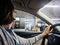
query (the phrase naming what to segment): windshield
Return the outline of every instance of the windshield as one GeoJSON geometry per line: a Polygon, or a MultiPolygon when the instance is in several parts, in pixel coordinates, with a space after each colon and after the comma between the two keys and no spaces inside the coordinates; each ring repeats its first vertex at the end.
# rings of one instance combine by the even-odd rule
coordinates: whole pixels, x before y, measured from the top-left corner
{"type": "Polygon", "coordinates": [[[41,12],[43,13],[55,22],[58,23],[60,22],[60,0],[53,0],[47,4],[40,9],[41,12]]]}

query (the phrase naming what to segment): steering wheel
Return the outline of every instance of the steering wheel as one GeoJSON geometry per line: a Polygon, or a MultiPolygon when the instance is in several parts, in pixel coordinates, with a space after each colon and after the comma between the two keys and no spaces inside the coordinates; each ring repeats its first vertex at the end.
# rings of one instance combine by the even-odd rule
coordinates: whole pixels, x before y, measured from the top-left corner
{"type": "Polygon", "coordinates": [[[50,30],[55,28],[56,26],[60,26],[60,22],[59,24],[55,24],[50,27],[50,30]]]}
{"type": "Polygon", "coordinates": [[[56,27],[56,26],[60,26],[60,22],[59,24],[55,24],[50,27],[50,31],[52,29],[54,30],[50,33],[53,33],[51,35],[47,35],[44,37],[41,45],[45,45],[45,40],[47,39],[48,40],[47,45],[60,45],[60,33],[56,27]]]}

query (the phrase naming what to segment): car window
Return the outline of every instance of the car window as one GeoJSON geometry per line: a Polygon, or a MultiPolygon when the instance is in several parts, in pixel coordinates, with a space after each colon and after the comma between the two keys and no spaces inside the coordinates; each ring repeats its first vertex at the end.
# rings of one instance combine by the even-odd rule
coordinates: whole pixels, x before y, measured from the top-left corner
{"type": "Polygon", "coordinates": [[[27,31],[30,32],[28,31],[35,32],[40,32],[47,26],[49,25],[47,24],[39,18],[29,13],[22,11],[16,10],[17,14],[16,15],[16,19],[14,25],[14,29],[17,29],[21,31],[27,31]]]}

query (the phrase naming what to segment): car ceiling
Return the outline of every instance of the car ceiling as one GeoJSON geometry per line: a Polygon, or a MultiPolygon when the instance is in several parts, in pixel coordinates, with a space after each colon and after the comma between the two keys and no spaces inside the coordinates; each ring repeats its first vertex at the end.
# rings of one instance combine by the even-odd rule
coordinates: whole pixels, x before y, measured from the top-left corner
{"type": "Polygon", "coordinates": [[[14,4],[15,8],[15,9],[20,10],[31,13],[32,14],[36,15],[36,12],[39,11],[37,10],[41,8],[46,4],[52,0],[12,0],[14,4]]]}

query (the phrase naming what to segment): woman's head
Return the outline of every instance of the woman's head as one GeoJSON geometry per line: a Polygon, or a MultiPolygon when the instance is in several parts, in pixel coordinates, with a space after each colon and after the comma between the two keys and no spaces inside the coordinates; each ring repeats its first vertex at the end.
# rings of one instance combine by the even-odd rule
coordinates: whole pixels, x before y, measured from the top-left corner
{"type": "Polygon", "coordinates": [[[13,15],[14,9],[14,7],[11,1],[12,0],[0,0],[0,25],[6,25],[12,23],[12,21],[14,21],[13,15]]]}

